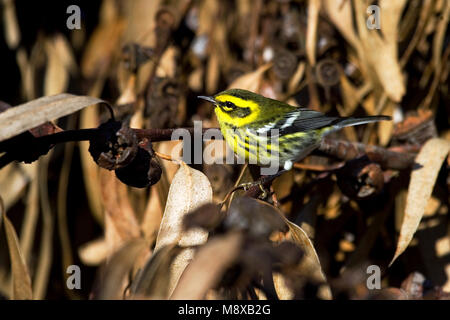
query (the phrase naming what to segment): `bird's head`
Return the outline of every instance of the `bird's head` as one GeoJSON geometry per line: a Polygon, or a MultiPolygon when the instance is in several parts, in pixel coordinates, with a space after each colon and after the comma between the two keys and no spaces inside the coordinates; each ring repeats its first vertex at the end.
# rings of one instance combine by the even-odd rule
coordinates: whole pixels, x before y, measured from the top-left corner
{"type": "Polygon", "coordinates": [[[250,123],[256,119],[257,119],[261,112],[261,108],[263,105],[261,98],[265,98],[250,91],[239,89],[231,89],[219,93],[214,96],[200,96],[198,97],[214,104],[215,108],[215,112],[220,123],[227,123],[237,127],[243,126],[250,123]]]}

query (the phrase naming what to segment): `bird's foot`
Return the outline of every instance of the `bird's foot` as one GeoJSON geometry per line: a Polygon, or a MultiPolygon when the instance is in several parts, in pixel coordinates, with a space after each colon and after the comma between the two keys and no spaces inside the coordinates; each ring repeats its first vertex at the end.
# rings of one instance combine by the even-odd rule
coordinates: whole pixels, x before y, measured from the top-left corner
{"type": "Polygon", "coordinates": [[[258,180],[256,181],[239,184],[238,188],[242,188],[244,191],[248,191],[250,188],[255,187],[259,187],[262,193],[259,196],[259,198],[264,199],[271,193],[264,187],[263,182],[262,180],[258,180]]]}

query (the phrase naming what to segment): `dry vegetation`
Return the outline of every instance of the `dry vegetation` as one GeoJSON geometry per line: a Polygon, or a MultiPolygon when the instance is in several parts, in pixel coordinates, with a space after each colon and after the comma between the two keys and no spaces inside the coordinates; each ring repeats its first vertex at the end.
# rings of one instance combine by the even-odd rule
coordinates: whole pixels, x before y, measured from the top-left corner
{"type": "MultiPolygon", "coordinates": [[[[237,1],[185,0],[80,1],[82,29],[70,31],[66,27],[68,1],[60,1],[52,7],[24,1],[2,0],[2,76],[8,79],[0,96],[0,297],[7,299],[269,299],[448,299],[450,290],[450,239],[449,216],[450,167],[449,32],[450,1],[440,0],[334,0],[284,1],[241,0],[237,1]],[[348,128],[333,135],[314,153],[274,180],[264,176],[264,185],[270,192],[265,198],[258,186],[242,191],[237,185],[260,178],[252,166],[221,164],[187,164],[177,158],[166,160],[180,141],[170,141],[171,128],[191,128],[194,120],[202,120],[203,128],[219,126],[210,106],[195,97],[199,95],[211,95],[230,87],[250,90],[277,99],[340,116],[385,114],[393,116],[393,121],[348,128]],[[366,285],[368,265],[381,267],[381,290],[369,290],[366,285]],[[81,266],[81,289],[69,290],[66,285],[69,265],[81,266]],[[380,6],[380,29],[368,30],[366,9],[371,3],[380,6]]],[[[219,139],[204,144],[224,145],[219,139]]]]}

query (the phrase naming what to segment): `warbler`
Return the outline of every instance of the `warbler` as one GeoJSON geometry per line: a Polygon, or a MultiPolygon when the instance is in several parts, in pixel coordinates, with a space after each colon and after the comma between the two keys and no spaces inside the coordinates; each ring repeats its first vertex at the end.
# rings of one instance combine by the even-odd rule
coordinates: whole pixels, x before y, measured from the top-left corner
{"type": "Polygon", "coordinates": [[[242,89],[230,89],[211,96],[199,96],[197,97],[213,103],[222,134],[230,147],[236,154],[252,164],[267,166],[275,161],[286,170],[290,170],[295,162],[302,159],[318,147],[325,136],[344,127],[392,119],[388,116],[344,117],[329,116],[317,111],[301,107],[297,107],[242,89]]]}

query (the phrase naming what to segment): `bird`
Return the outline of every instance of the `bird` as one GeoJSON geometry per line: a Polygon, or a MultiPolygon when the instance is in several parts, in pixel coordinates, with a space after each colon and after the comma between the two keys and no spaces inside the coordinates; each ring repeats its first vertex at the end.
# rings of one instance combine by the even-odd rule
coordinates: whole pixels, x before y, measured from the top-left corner
{"type": "Polygon", "coordinates": [[[230,89],[211,96],[198,96],[198,98],[205,100],[214,104],[214,109],[220,128],[221,132],[230,148],[240,157],[244,158],[248,163],[262,166],[266,166],[276,163],[284,170],[290,170],[294,163],[304,158],[314,150],[319,147],[322,140],[326,135],[346,127],[392,119],[386,115],[358,117],[346,117],[330,116],[318,111],[307,108],[293,106],[281,101],[275,100],[244,89],[230,89]]]}

